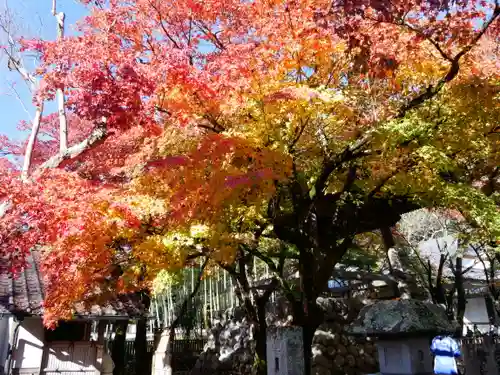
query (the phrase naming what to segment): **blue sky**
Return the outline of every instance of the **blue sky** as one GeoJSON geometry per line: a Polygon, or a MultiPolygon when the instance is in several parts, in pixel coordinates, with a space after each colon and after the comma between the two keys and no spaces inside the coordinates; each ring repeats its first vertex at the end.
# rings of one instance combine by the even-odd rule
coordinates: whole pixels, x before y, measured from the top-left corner
{"type": "MultiPolygon", "coordinates": [[[[31,120],[34,113],[34,109],[31,103],[31,96],[26,86],[16,72],[10,72],[7,66],[7,59],[2,55],[0,59],[0,110],[1,116],[0,133],[16,138],[25,137],[16,128],[20,120],[31,120]],[[24,104],[25,109],[11,88],[12,84],[24,104]]],[[[15,14],[15,19],[21,31],[19,36],[28,37],[39,37],[52,40],[56,38],[56,27],[55,20],[51,13],[52,0],[0,0],[0,13],[4,11],[6,1],[8,6],[15,14]]],[[[58,0],[58,11],[64,11],[66,15],[66,35],[74,35],[73,25],[86,14],[85,8],[76,0],[58,0]]],[[[56,108],[54,103],[46,103],[45,114],[53,113],[56,108]]],[[[26,60],[26,68],[34,68],[34,61],[26,60]]]]}
{"type": "MultiPolygon", "coordinates": [[[[0,54],[0,111],[1,115],[0,126],[0,135],[5,134],[10,137],[19,138],[25,136],[16,129],[18,123],[22,120],[32,120],[34,109],[31,103],[31,96],[26,86],[17,73],[9,71],[7,67],[7,59],[0,54]],[[12,83],[20,98],[17,98],[12,89],[12,83]]],[[[0,10],[2,14],[6,3],[16,14],[15,18],[21,31],[19,36],[28,37],[40,37],[52,40],[56,39],[56,26],[54,17],[50,14],[52,0],[0,0],[0,10]]],[[[80,4],[78,0],[58,0],[58,11],[64,11],[66,15],[66,35],[74,34],[73,27],[77,21],[87,14],[85,7],[80,4]]],[[[46,103],[45,114],[53,113],[56,108],[55,103],[46,103]]],[[[27,61],[27,67],[34,68],[34,62],[27,61]]],[[[0,34],[0,44],[4,39],[0,34]]]]}

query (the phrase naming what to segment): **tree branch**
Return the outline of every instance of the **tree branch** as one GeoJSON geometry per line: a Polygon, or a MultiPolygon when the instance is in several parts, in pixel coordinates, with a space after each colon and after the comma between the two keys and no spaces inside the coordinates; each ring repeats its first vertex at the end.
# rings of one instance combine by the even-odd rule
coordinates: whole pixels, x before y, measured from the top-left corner
{"type": "Polygon", "coordinates": [[[470,244],[476,255],[479,259],[483,267],[484,274],[485,274],[486,283],[490,286],[490,282],[489,273],[485,263],[480,253],[479,248],[471,244],[470,244]]]}
{"type": "MultiPolygon", "coordinates": [[[[432,268],[429,264],[429,259],[427,263],[427,264],[424,262],[417,248],[410,243],[410,242],[405,235],[400,232],[399,231],[398,236],[399,238],[403,239],[406,243],[412,250],[417,259],[426,272],[431,272],[432,268]]],[[[430,288],[431,287],[433,283],[430,284],[430,288]]]]}
{"type": "Polygon", "coordinates": [[[331,277],[334,269],[335,264],[339,262],[352,244],[354,239],[353,237],[345,238],[344,239],[341,245],[336,247],[334,251],[330,248],[325,257],[319,262],[316,274],[313,276],[314,284],[314,288],[317,293],[321,293],[327,286],[328,281],[331,277]]]}
{"type": "Polygon", "coordinates": [[[318,197],[324,196],[324,192],[329,178],[332,173],[339,168],[345,163],[354,160],[363,155],[362,153],[358,153],[360,146],[356,143],[350,147],[349,147],[344,150],[343,153],[332,159],[325,159],[322,171],[319,176],[314,185],[315,196],[318,197]]]}
{"type": "MultiPolygon", "coordinates": [[[[423,93],[413,99],[400,110],[396,118],[401,118],[405,116],[407,112],[418,107],[428,100],[433,98],[440,92],[444,85],[454,79],[458,75],[460,66],[459,65],[459,60],[474,47],[495,20],[500,14],[500,7],[497,3],[491,17],[483,26],[481,30],[471,42],[452,58],[449,58],[446,54],[442,53],[446,59],[450,62],[451,65],[446,75],[441,78],[434,86],[430,85],[423,93]]],[[[438,51],[442,50],[439,47],[438,51]]]]}
{"type": "Polygon", "coordinates": [[[15,85],[13,82],[8,82],[9,85],[11,90],[23,109],[24,112],[31,118],[32,116],[30,112],[29,112],[20,95],[18,91],[16,90],[15,85]]]}
{"type": "Polygon", "coordinates": [[[172,43],[175,48],[177,49],[181,49],[181,47],[170,34],[163,23],[163,16],[161,12],[153,3],[154,2],[149,2],[149,5],[157,12],[158,20],[159,24],[165,35],[172,43]]]}
{"type": "Polygon", "coordinates": [[[21,180],[25,182],[28,180],[29,172],[31,166],[32,158],[32,154],[37,138],[40,126],[43,113],[44,105],[42,101],[36,108],[35,116],[32,123],[32,127],[26,148],[23,163],[21,174],[21,180]]]}
{"type": "Polygon", "coordinates": [[[97,123],[94,129],[88,138],[81,142],[75,145],[68,148],[63,152],[56,155],[50,158],[44,163],[40,167],[38,171],[39,173],[46,169],[52,168],[56,168],[64,161],[69,159],[73,159],[81,155],[89,150],[89,149],[105,139],[108,135],[107,128],[107,120],[104,116],[99,123],[97,123]]]}
{"type": "MultiPolygon", "coordinates": [[[[435,97],[441,91],[445,84],[453,80],[459,74],[459,60],[472,49],[486,32],[492,23],[497,19],[500,14],[500,1],[497,0],[495,8],[491,17],[483,26],[481,30],[472,41],[470,44],[465,47],[456,55],[451,59],[445,54],[447,60],[450,61],[451,65],[447,73],[434,85],[430,85],[423,93],[412,99],[398,111],[398,113],[391,119],[394,120],[404,118],[408,112],[417,108],[427,101],[435,97]]],[[[325,161],[322,171],[314,186],[316,194],[322,195],[329,177],[332,173],[344,163],[361,156],[359,153],[361,149],[372,141],[375,129],[370,130],[372,131],[368,131],[353,144],[346,147],[343,152],[336,157],[325,161]]]]}
{"type": "Polygon", "coordinates": [[[281,287],[286,291],[284,292],[290,292],[291,290],[290,286],[286,280],[284,279],[283,275],[280,271],[279,267],[277,267],[275,263],[271,258],[257,250],[252,248],[248,246],[244,248],[252,255],[261,260],[268,266],[271,271],[276,277],[279,282],[281,287]]]}
{"type": "Polygon", "coordinates": [[[311,116],[309,116],[305,121],[301,121],[301,125],[296,129],[294,138],[291,143],[289,148],[291,153],[293,150],[300,139],[305,129],[309,123],[311,116]]]}
{"type": "Polygon", "coordinates": [[[211,39],[215,46],[221,50],[225,50],[226,48],[224,44],[217,36],[217,35],[208,28],[202,21],[197,21],[199,22],[194,22],[194,23],[198,28],[206,37],[211,39]]]}

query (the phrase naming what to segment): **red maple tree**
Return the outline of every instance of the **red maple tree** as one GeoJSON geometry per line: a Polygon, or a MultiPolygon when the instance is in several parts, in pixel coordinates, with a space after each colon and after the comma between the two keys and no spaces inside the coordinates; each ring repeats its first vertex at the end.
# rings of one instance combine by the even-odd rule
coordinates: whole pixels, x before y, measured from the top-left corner
{"type": "MultiPolygon", "coordinates": [[[[65,89],[72,146],[58,154],[53,140],[39,142],[30,181],[20,182],[17,171],[3,161],[0,197],[6,204],[0,224],[0,255],[8,258],[12,273],[22,268],[24,257],[33,246],[47,246],[44,269],[49,280],[46,304],[46,323],[71,316],[73,302],[144,285],[162,268],[181,267],[192,247],[177,247],[175,252],[165,244],[171,231],[183,231],[196,224],[208,226],[211,234],[202,250],[217,262],[229,262],[238,256],[240,242],[261,235],[267,227],[277,238],[298,248],[303,297],[294,313],[297,323],[306,328],[306,348],[319,319],[315,304],[333,268],[359,233],[394,225],[400,214],[417,207],[439,205],[459,210],[488,236],[498,236],[498,213],[494,198],[499,166],[498,103],[500,7],[499,1],[369,0],[242,1],[238,0],[179,1],[143,0],[86,1],[92,12],[79,23],[79,35],[55,41],[25,41],[25,48],[37,49],[41,56],[39,101],[54,98],[58,89],[65,89]],[[473,182],[487,177],[495,186],[489,193],[474,188],[473,182]],[[123,268],[116,278],[116,264],[123,268]]],[[[53,138],[55,126],[49,118],[42,129],[53,138]]]]}

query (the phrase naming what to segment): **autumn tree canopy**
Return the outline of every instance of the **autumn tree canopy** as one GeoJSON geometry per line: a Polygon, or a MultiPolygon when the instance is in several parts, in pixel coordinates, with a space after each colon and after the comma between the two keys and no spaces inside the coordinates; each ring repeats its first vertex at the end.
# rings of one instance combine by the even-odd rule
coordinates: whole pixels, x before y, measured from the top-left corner
{"type": "MultiPolygon", "coordinates": [[[[462,0],[300,0],[203,0],[108,0],[87,1],[91,13],[78,24],[79,34],[55,41],[23,40],[23,47],[40,52],[42,64],[37,73],[42,78],[37,100],[54,99],[57,89],[64,88],[68,112],[69,148],[63,152],[39,139],[29,181],[21,182],[15,165],[2,164],[0,192],[3,202],[0,251],[14,273],[23,266],[23,258],[34,245],[46,247],[44,269],[49,281],[45,304],[47,324],[71,316],[73,302],[106,296],[106,291],[125,291],[147,285],[160,270],[178,269],[199,255],[210,256],[214,264],[229,264],[243,244],[257,243],[263,238],[277,238],[298,250],[303,295],[296,305],[299,325],[312,321],[316,297],[323,290],[333,268],[360,233],[394,225],[402,214],[420,207],[444,207],[459,210],[482,236],[496,242],[500,238],[499,187],[500,144],[499,61],[500,3],[496,1],[462,0]]],[[[57,130],[45,129],[57,140],[57,130]]]]}

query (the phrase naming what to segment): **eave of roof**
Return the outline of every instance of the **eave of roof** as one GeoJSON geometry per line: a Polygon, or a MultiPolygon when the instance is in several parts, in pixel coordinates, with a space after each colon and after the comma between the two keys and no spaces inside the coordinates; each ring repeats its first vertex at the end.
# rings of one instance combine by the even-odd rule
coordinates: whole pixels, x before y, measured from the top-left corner
{"type": "MultiPolygon", "coordinates": [[[[0,315],[31,316],[43,316],[43,302],[45,294],[45,289],[43,280],[43,276],[40,271],[41,253],[37,250],[33,250],[27,260],[28,266],[17,278],[13,278],[7,271],[5,265],[0,264],[0,315]]],[[[137,296],[131,294],[129,295],[121,295],[115,299],[110,301],[104,306],[93,306],[87,311],[80,303],[75,307],[75,319],[123,319],[148,315],[148,309],[142,304],[137,296]]]]}

